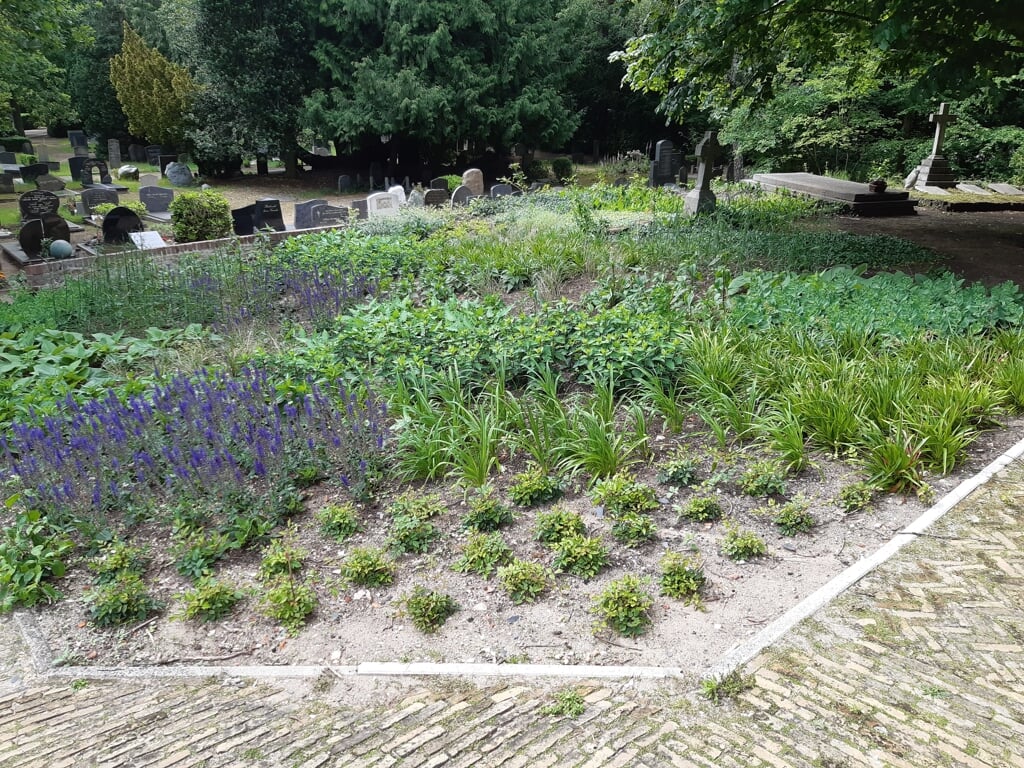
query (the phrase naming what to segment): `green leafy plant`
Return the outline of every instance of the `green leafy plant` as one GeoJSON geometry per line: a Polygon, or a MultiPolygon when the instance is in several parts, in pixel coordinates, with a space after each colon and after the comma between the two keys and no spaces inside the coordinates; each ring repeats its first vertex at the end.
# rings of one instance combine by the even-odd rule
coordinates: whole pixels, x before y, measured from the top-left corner
{"type": "Polygon", "coordinates": [[[767,547],[764,541],[754,532],[740,527],[733,521],[726,520],[725,525],[725,533],[721,542],[720,549],[725,556],[735,561],[745,561],[766,555],[767,547]]]}
{"type": "Polygon", "coordinates": [[[181,243],[217,239],[230,236],[232,229],[231,207],[229,202],[222,194],[209,190],[202,191],[187,191],[179,193],[170,204],[175,242],[181,243]]]}
{"type": "Polygon", "coordinates": [[[487,534],[478,532],[470,535],[463,547],[462,554],[453,566],[456,571],[463,572],[472,572],[487,578],[500,566],[505,565],[512,561],[513,554],[512,550],[498,532],[494,532],[487,534]]]}
{"type": "Polygon", "coordinates": [[[733,671],[721,677],[710,677],[701,681],[701,695],[715,704],[719,704],[727,700],[735,698],[744,692],[753,688],[756,683],[753,675],[745,676],[738,669],[733,671]]]}
{"type": "Polygon", "coordinates": [[[97,586],[88,593],[87,598],[91,605],[89,612],[90,619],[97,627],[108,627],[142,621],[160,608],[160,604],[151,596],[141,577],[135,573],[124,571],[116,577],[97,586]]]}
{"type": "Polygon", "coordinates": [[[101,203],[91,207],[92,212],[101,216],[105,216],[116,207],[126,207],[140,217],[140,219],[148,214],[148,210],[144,204],[139,201],[127,200],[117,204],[111,203],[101,203]]]}
{"type": "Polygon", "coordinates": [[[847,485],[841,489],[837,500],[841,508],[847,515],[863,509],[869,505],[873,499],[876,490],[870,483],[858,481],[847,485]]]}
{"type": "Polygon", "coordinates": [[[633,637],[643,634],[651,623],[650,610],[655,602],[646,589],[646,581],[634,575],[626,575],[610,583],[597,597],[592,609],[598,618],[598,628],[608,628],[623,636],[633,637]]]}
{"type": "Polygon", "coordinates": [[[339,541],[344,541],[359,532],[362,527],[358,512],[353,504],[349,503],[326,505],[315,514],[321,531],[324,535],[339,541]]]}
{"type": "Polygon", "coordinates": [[[741,476],[739,480],[739,485],[742,491],[751,496],[766,496],[785,493],[785,473],[781,464],[775,460],[764,460],[753,463],[741,476]]]}
{"type": "Polygon", "coordinates": [[[548,474],[540,466],[535,466],[515,476],[509,487],[509,496],[515,504],[525,507],[532,507],[560,499],[564,492],[564,484],[558,477],[548,474]]]}
{"type": "Polygon", "coordinates": [[[264,580],[272,580],[281,575],[290,575],[302,570],[307,553],[295,544],[293,535],[286,534],[282,537],[274,540],[265,548],[262,554],[259,572],[260,578],[264,580]]]}
{"type": "Polygon", "coordinates": [[[14,520],[4,528],[0,537],[0,612],[9,611],[19,605],[32,606],[40,602],[54,602],[61,596],[49,580],[62,578],[66,570],[64,558],[73,548],[73,542],[62,533],[51,526],[37,510],[17,513],[14,520]]]}
{"type": "Polygon", "coordinates": [[[595,504],[601,505],[609,515],[615,518],[628,514],[643,514],[658,509],[659,503],[654,489],[642,483],[637,482],[630,474],[620,473],[611,477],[600,480],[595,484],[592,497],[595,504]]]}
{"type": "Polygon", "coordinates": [[[390,585],[393,581],[396,568],[394,562],[387,558],[386,554],[383,550],[371,547],[355,547],[348,555],[342,565],[341,572],[342,578],[350,584],[367,587],[377,587],[390,585]]]}
{"type": "Polygon", "coordinates": [[[267,588],[262,597],[262,611],[270,618],[280,623],[290,635],[296,635],[305,624],[306,620],[316,609],[318,602],[315,591],[310,584],[298,581],[295,577],[285,575],[276,577],[267,588]]]}
{"type": "Polygon", "coordinates": [[[197,580],[210,574],[214,564],[237,544],[226,533],[181,529],[183,533],[179,534],[172,546],[171,550],[175,557],[175,567],[182,576],[197,580]]]}
{"type": "Polygon", "coordinates": [[[587,580],[595,576],[608,564],[608,549],[598,537],[587,537],[580,534],[571,534],[563,537],[552,544],[555,553],[554,566],[557,570],[575,575],[587,580]]]}
{"type": "Polygon", "coordinates": [[[388,508],[388,512],[393,518],[404,517],[409,517],[421,520],[428,520],[444,513],[446,508],[438,494],[425,494],[414,491],[409,491],[395,498],[388,508]]]}
{"type": "Polygon", "coordinates": [[[208,578],[199,580],[193,588],[185,592],[181,598],[182,606],[181,615],[188,619],[196,619],[206,622],[218,620],[231,612],[244,595],[241,591],[229,584],[208,578]]]}
{"type": "Polygon", "coordinates": [[[428,551],[431,544],[440,536],[440,532],[431,522],[416,516],[403,514],[397,516],[393,519],[388,539],[390,545],[393,550],[400,553],[424,553],[428,551]]]}
{"type": "Polygon", "coordinates": [[[515,604],[530,603],[534,602],[543,594],[550,589],[553,582],[553,575],[540,563],[516,559],[508,565],[498,569],[497,574],[503,588],[515,604]]]}
{"type": "Polygon", "coordinates": [[[551,160],[551,170],[558,182],[563,184],[570,180],[573,174],[573,166],[572,159],[567,157],[558,157],[551,160]]]}
{"type": "Polygon", "coordinates": [[[575,689],[565,689],[554,694],[552,702],[542,707],[541,713],[548,716],[562,716],[572,718],[580,717],[585,710],[585,702],[581,693],[575,689]]]}
{"type": "Polygon", "coordinates": [[[409,593],[403,596],[400,601],[404,612],[410,619],[415,627],[426,634],[434,633],[444,624],[447,619],[459,610],[459,606],[451,596],[418,585],[409,593]]]}
{"type": "Polygon", "coordinates": [[[791,536],[809,531],[815,526],[816,521],[809,509],[810,503],[799,495],[795,499],[780,505],[773,505],[773,521],[784,536],[791,536]]]}
{"type": "Polygon", "coordinates": [[[707,581],[703,561],[698,555],[684,555],[680,553],[670,551],[665,553],[660,562],[661,571],[660,582],[661,594],[700,606],[700,594],[707,581]]]}
{"type": "Polygon", "coordinates": [[[715,521],[721,518],[723,513],[720,502],[714,496],[694,496],[684,504],[676,507],[680,517],[697,522],[706,522],[715,521]]]}
{"type": "Polygon", "coordinates": [[[585,531],[585,525],[580,515],[562,507],[557,507],[547,511],[538,513],[535,522],[535,539],[547,545],[554,545],[565,538],[572,535],[583,535],[585,531]]]}
{"type": "Polygon", "coordinates": [[[469,502],[469,511],[463,516],[462,521],[463,527],[479,532],[489,532],[514,522],[514,516],[511,510],[496,497],[492,487],[487,487],[476,494],[469,502]]]}
{"type": "Polygon", "coordinates": [[[682,487],[689,486],[695,483],[700,469],[700,459],[682,453],[658,465],[658,471],[657,478],[660,483],[682,487]]]}
{"type": "Polygon", "coordinates": [[[94,578],[97,583],[102,583],[116,579],[122,573],[133,573],[140,576],[144,575],[150,559],[148,552],[142,547],[133,546],[121,540],[116,540],[104,546],[99,555],[87,561],[87,568],[94,574],[94,578]]]}
{"type": "Polygon", "coordinates": [[[637,547],[654,539],[657,534],[657,526],[652,518],[645,514],[634,512],[626,512],[616,517],[613,522],[611,530],[612,536],[618,541],[628,547],[637,547]]]}

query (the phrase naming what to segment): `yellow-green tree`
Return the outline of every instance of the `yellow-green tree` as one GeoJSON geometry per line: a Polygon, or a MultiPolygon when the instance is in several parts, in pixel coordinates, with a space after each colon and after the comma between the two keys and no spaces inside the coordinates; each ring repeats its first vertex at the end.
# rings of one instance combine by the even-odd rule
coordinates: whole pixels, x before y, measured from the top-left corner
{"type": "Polygon", "coordinates": [[[185,68],[171,62],[158,51],[148,46],[139,34],[126,23],[121,52],[112,58],[110,64],[110,79],[129,124],[129,130],[136,135],[158,144],[173,146],[180,143],[184,134],[184,116],[197,86],[185,68]]]}

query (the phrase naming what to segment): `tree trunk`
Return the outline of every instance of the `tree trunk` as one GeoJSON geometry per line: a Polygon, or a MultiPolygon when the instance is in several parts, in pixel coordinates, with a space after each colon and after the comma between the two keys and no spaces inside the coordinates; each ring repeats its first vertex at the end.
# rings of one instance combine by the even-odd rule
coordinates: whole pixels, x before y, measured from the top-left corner
{"type": "Polygon", "coordinates": [[[285,164],[285,177],[293,179],[298,178],[299,172],[298,160],[295,149],[289,149],[282,152],[282,158],[285,164]]]}
{"type": "Polygon", "coordinates": [[[10,109],[11,119],[14,129],[14,133],[17,135],[25,135],[26,128],[23,120],[20,106],[16,102],[12,100],[9,105],[10,109]]]}

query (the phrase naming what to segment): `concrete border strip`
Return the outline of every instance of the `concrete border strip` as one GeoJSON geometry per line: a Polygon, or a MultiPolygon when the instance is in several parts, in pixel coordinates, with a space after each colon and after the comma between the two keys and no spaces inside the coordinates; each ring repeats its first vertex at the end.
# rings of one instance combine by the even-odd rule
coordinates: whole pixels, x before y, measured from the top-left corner
{"type": "MultiPolygon", "coordinates": [[[[314,665],[291,666],[285,665],[221,666],[57,667],[52,664],[50,650],[31,613],[18,610],[15,618],[36,669],[43,677],[98,679],[196,678],[215,677],[260,679],[315,678],[326,672],[342,677],[357,676],[467,676],[521,678],[557,678],[654,679],[683,678],[692,676],[675,667],[572,665],[365,662],[346,666],[314,665]]],[[[767,626],[748,641],[733,647],[702,673],[704,677],[720,677],[744,665],[802,621],[812,615],[898,552],[996,474],[1024,455],[1023,438],[976,474],[966,479],[872,554],[857,561],[767,626]]]]}

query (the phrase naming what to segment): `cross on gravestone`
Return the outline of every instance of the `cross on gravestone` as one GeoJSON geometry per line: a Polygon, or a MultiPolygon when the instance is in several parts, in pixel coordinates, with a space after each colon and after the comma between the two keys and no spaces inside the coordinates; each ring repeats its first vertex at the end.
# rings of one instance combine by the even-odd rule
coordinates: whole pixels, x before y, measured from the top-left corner
{"type": "Polygon", "coordinates": [[[929,186],[942,187],[952,187],[956,185],[956,180],[949,162],[941,153],[946,126],[956,122],[957,117],[949,112],[948,103],[942,102],[937,112],[930,115],[929,119],[936,127],[931,154],[921,162],[917,169],[919,173],[916,182],[917,187],[929,186]]]}
{"type": "Polygon", "coordinates": [[[929,115],[929,122],[934,123],[936,127],[931,155],[940,155],[945,132],[946,125],[953,125],[957,120],[957,116],[950,113],[948,103],[942,102],[938,111],[929,115]]]}
{"type": "Polygon", "coordinates": [[[684,202],[684,211],[689,214],[705,213],[712,212],[716,205],[716,197],[711,189],[711,180],[715,159],[720,154],[721,146],[717,139],[717,131],[708,131],[696,147],[695,154],[698,159],[698,168],[695,188],[686,195],[684,202]]]}

